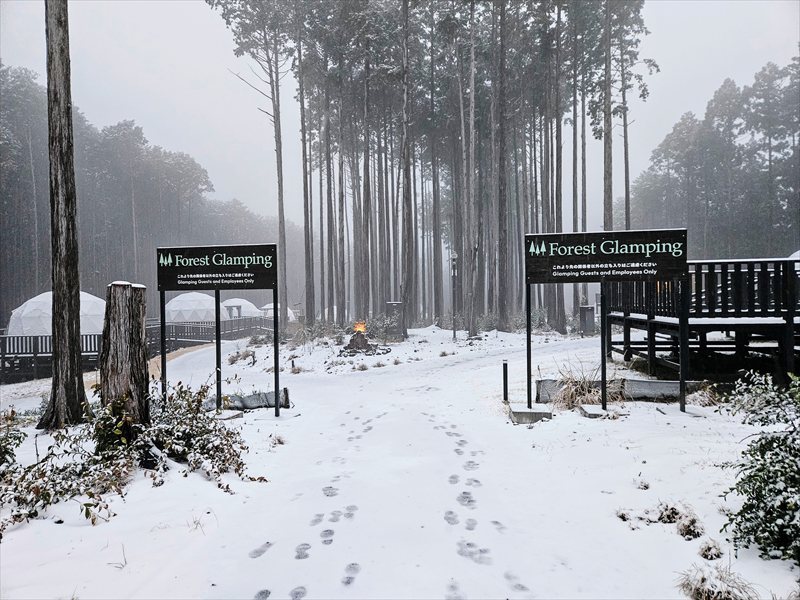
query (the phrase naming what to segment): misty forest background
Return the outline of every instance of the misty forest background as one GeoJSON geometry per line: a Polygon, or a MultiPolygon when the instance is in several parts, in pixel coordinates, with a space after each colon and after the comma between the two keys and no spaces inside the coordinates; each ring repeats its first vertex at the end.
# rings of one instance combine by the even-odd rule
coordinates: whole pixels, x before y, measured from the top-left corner
{"type": "MultiPolygon", "coordinates": [[[[654,59],[639,56],[639,45],[647,30],[641,16],[642,0],[489,2],[354,0],[348,2],[208,0],[233,33],[238,53],[253,58],[254,69],[232,85],[251,85],[255,102],[273,124],[277,167],[278,218],[256,215],[235,199],[220,203],[205,196],[214,188],[205,169],[186,153],[153,146],[132,119],[99,130],[75,107],[74,130],[80,249],[81,289],[104,298],[106,284],[119,278],[148,285],[148,313],[156,316],[156,246],[279,242],[282,256],[280,303],[321,321],[346,326],[355,319],[383,314],[386,301],[403,300],[407,325],[442,322],[451,315],[450,256],[457,253],[454,310],[471,330],[519,325],[524,300],[522,235],[526,232],[586,231],[587,201],[602,202],[604,229],[688,227],[690,259],[787,256],[800,248],[800,58],[787,65],[767,64],[743,87],[725,78],[701,115],[686,113],[652,153],[649,169],[633,178],[626,162],[610,165],[610,144],[622,142],[628,158],[628,103],[633,94],[647,98],[647,78],[659,69],[654,59]],[[607,149],[603,190],[586,180],[586,139],[602,139],[607,149]],[[304,197],[283,198],[283,162],[302,161],[304,197]],[[279,86],[297,85],[300,123],[281,123],[279,86]],[[284,219],[284,202],[303,202],[304,222],[296,225],[284,219]],[[301,135],[302,156],[283,155],[283,135],[301,135]],[[611,170],[624,172],[625,189],[611,192],[611,170]],[[571,133],[570,154],[564,153],[564,129],[571,133]],[[570,197],[562,192],[564,177],[572,178],[570,197]]],[[[46,91],[32,71],[0,64],[0,327],[6,324],[12,308],[50,287],[50,227],[46,91]]],[[[553,285],[537,288],[534,298],[539,317],[563,332],[572,306],[586,301],[585,286],[553,285]]]]}

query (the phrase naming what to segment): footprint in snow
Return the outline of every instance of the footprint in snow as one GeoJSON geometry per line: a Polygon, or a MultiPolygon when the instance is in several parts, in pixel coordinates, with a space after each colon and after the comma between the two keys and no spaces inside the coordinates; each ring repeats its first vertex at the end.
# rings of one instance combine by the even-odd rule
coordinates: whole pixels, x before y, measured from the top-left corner
{"type": "Polygon", "coordinates": [[[462,540],[458,542],[457,553],[461,556],[468,558],[477,564],[490,565],[492,562],[488,548],[479,548],[475,543],[462,540]]]}
{"type": "Polygon", "coordinates": [[[338,510],[331,511],[331,515],[328,520],[330,522],[337,522],[341,519],[342,512],[338,510]]]}
{"type": "Polygon", "coordinates": [[[330,529],[326,529],[321,532],[320,536],[322,539],[322,545],[329,545],[333,543],[333,539],[334,531],[330,529]]]}
{"type": "Polygon", "coordinates": [[[479,463],[471,460],[466,462],[463,466],[464,470],[471,471],[477,470],[479,467],[479,463]]]}
{"type": "Polygon", "coordinates": [[[348,586],[352,584],[355,580],[356,575],[360,572],[361,568],[358,563],[349,563],[345,569],[345,575],[342,580],[342,585],[348,586]]]}
{"type": "Polygon", "coordinates": [[[307,559],[309,556],[308,551],[311,547],[311,544],[303,543],[299,545],[295,548],[296,554],[295,559],[300,560],[307,559]]]}
{"type": "Polygon", "coordinates": [[[503,575],[508,582],[510,587],[513,591],[522,592],[529,591],[529,588],[523,584],[519,582],[519,578],[511,572],[507,572],[503,575]]]}
{"type": "Polygon", "coordinates": [[[336,488],[331,486],[327,486],[322,489],[323,494],[327,497],[332,497],[337,495],[339,490],[336,488]]]}
{"type": "Polygon", "coordinates": [[[290,591],[289,594],[291,600],[300,600],[306,596],[307,592],[306,588],[303,586],[298,586],[290,591]]]}
{"type": "Polygon", "coordinates": [[[496,529],[499,533],[504,533],[507,529],[506,525],[505,527],[501,522],[494,520],[496,521],[491,521],[492,525],[494,525],[496,529]]]}
{"type": "Polygon", "coordinates": [[[472,478],[468,478],[466,482],[467,487],[468,486],[475,487],[475,488],[482,487],[482,483],[478,479],[472,478]]]}
{"type": "Polygon", "coordinates": [[[445,597],[446,600],[463,600],[466,598],[462,594],[456,581],[451,579],[447,587],[447,593],[445,597]]]}
{"type": "Polygon", "coordinates": [[[460,448],[455,448],[454,451],[456,454],[460,456],[464,454],[464,451],[460,448]]]}
{"type": "Polygon", "coordinates": [[[316,513],[313,518],[310,522],[310,526],[315,526],[322,522],[324,515],[324,513],[316,513]]]}
{"type": "Polygon", "coordinates": [[[267,589],[262,589],[257,592],[254,596],[254,600],[266,600],[270,597],[271,593],[271,591],[267,589]]]}
{"type": "Polygon", "coordinates": [[[477,521],[472,518],[470,518],[466,520],[465,525],[466,523],[466,529],[469,531],[474,531],[477,525],[477,521]]]}
{"type": "Polygon", "coordinates": [[[459,476],[456,474],[454,474],[450,476],[448,480],[450,484],[457,484],[459,481],[459,476]]]}
{"type": "Polygon", "coordinates": [[[459,523],[459,521],[458,517],[455,512],[451,511],[446,511],[444,517],[445,521],[450,525],[454,525],[459,523]]]}
{"type": "Polygon", "coordinates": [[[273,544],[270,542],[265,542],[265,543],[249,552],[249,557],[254,559],[259,557],[263,555],[273,544]]]}
{"type": "Polygon", "coordinates": [[[458,446],[462,447],[468,444],[468,441],[463,439],[461,439],[456,442],[458,446]]]}
{"type": "Polygon", "coordinates": [[[476,507],[476,502],[470,491],[463,491],[457,498],[457,502],[466,508],[473,509],[476,507]]]}

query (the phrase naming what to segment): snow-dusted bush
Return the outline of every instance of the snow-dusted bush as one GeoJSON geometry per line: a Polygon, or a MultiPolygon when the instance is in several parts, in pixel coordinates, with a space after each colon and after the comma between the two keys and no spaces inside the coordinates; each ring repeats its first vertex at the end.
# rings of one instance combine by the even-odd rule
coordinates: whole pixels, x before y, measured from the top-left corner
{"type": "Polygon", "coordinates": [[[16,427],[16,412],[13,407],[8,410],[0,412],[0,469],[14,462],[15,450],[21,445],[27,435],[16,427]]]}
{"type": "Polygon", "coordinates": [[[660,502],[657,508],[658,512],[658,522],[669,524],[675,523],[679,521],[683,515],[683,511],[677,506],[675,504],[660,502]]]}
{"type": "Polygon", "coordinates": [[[758,600],[758,595],[755,589],[727,566],[718,564],[713,566],[699,565],[694,564],[690,569],[682,573],[678,581],[678,589],[692,600],[758,600]]]}
{"type": "Polygon", "coordinates": [[[692,540],[701,536],[705,531],[704,527],[693,510],[686,508],[676,523],[678,534],[680,535],[686,540],[692,540]]]}
{"type": "Polygon", "coordinates": [[[703,541],[698,552],[701,557],[707,560],[716,560],[722,557],[723,553],[717,541],[710,538],[703,541]]]}
{"type": "Polygon", "coordinates": [[[90,423],[53,432],[53,441],[44,456],[35,463],[25,467],[15,462],[0,465],[0,506],[7,510],[0,522],[0,533],[10,525],[37,517],[52,504],[70,500],[78,503],[82,514],[94,524],[100,519],[105,520],[114,515],[103,497],[109,493],[123,494],[124,487],[138,466],[146,467],[155,487],[163,483],[162,473],[176,462],[186,464],[185,474],[194,471],[201,471],[225,491],[232,491],[221,479],[223,473],[234,472],[242,478],[264,480],[246,476],[242,454],[248,450],[238,431],[229,428],[201,407],[208,396],[208,386],[203,386],[196,392],[179,384],[164,401],[154,399],[151,405],[151,425],[135,425],[119,400],[97,410],[90,423]]]}
{"type": "Polygon", "coordinates": [[[390,332],[397,330],[399,326],[399,314],[380,314],[372,317],[367,324],[367,330],[378,337],[386,343],[390,335],[390,332]]]}
{"type": "Polygon", "coordinates": [[[203,403],[208,398],[209,387],[203,384],[196,393],[189,388],[179,384],[165,400],[154,399],[151,405],[151,425],[142,429],[136,437],[135,445],[140,461],[155,461],[157,469],[164,470],[168,466],[163,455],[187,466],[186,473],[198,470],[215,480],[220,487],[229,491],[228,487],[220,481],[222,473],[233,472],[244,478],[245,465],[241,455],[248,450],[239,432],[228,427],[203,408],[203,403]]]}
{"type": "Polygon", "coordinates": [[[24,467],[15,462],[0,472],[0,505],[9,510],[0,521],[0,533],[11,525],[37,517],[51,505],[64,501],[72,500],[77,503],[82,514],[94,524],[100,519],[105,521],[113,515],[104,497],[107,493],[116,492],[121,494],[124,486],[136,466],[127,446],[121,444],[115,447],[110,446],[102,453],[94,452],[90,428],[84,425],[73,428],[54,431],[52,443],[43,457],[34,464],[24,467]]]}
{"type": "Polygon", "coordinates": [[[745,379],[739,381],[729,399],[731,414],[742,414],[745,423],[766,428],[754,436],[738,461],[727,465],[738,470],[736,483],[725,495],[735,492],[744,500],[741,508],[730,515],[724,529],[730,528],[734,545],[738,548],[758,544],[762,557],[792,560],[800,565],[800,458],[800,379],[792,377],[788,386],[782,389],[774,385],[770,376],[752,373],[745,379]]]}

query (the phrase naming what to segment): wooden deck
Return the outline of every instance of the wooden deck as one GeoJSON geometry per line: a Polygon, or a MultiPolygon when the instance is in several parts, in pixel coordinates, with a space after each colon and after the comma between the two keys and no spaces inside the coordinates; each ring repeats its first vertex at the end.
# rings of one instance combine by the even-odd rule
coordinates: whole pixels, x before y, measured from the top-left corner
{"type": "Polygon", "coordinates": [[[739,260],[689,261],[689,280],[685,282],[606,282],[607,304],[607,324],[611,352],[621,353],[626,360],[635,355],[646,359],[651,374],[658,365],[678,370],[681,320],[686,319],[689,349],[697,355],[711,356],[715,353],[726,353],[741,359],[751,354],[769,355],[776,359],[781,373],[796,372],[800,342],[800,299],[798,293],[800,274],[800,259],[749,259],[739,260]],[[611,336],[611,325],[623,326],[622,337],[615,339],[611,336]],[[645,331],[644,340],[631,340],[631,330],[645,331]]]}

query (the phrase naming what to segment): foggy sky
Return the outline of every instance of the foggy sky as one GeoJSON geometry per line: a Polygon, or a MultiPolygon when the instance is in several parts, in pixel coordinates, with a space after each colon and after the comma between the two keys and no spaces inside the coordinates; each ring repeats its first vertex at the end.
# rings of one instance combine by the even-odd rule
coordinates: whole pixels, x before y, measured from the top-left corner
{"type": "MultiPolygon", "coordinates": [[[[248,61],[233,56],[233,41],[220,16],[201,1],[178,0],[158,1],[70,1],[70,31],[73,101],[93,124],[101,128],[127,118],[137,121],[151,143],[190,154],[207,169],[217,191],[210,196],[223,200],[237,198],[258,213],[277,215],[277,192],[272,128],[264,114],[255,109],[265,101],[230,74],[229,70],[248,75],[248,61]]],[[[800,2],[789,0],[647,0],[644,10],[645,22],[651,33],[642,43],[640,56],[657,60],[662,72],[647,78],[651,94],[646,103],[630,100],[631,180],[648,166],[650,153],[685,111],[692,111],[701,119],[707,102],[727,76],[741,86],[752,83],[754,73],[770,60],[783,67],[797,53],[800,40],[800,2]]],[[[44,1],[0,0],[0,58],[5,65],[28,67],[40,74],[39,82],[45,85],[44,1]]],[[[283,81],[282,110],[286,214],[293,221],[302,225],[302,180],[300,166],[299,115],[294,80],[288,75],[283,81]]],[[[602,144],[591,139],[588,157],[589,230],[601,228],[602,178],[602,144]]],[[[614,197],[623,194],[621,127],[614,138],[614,197]]],[[[564,168],[565,227],[571,228],[571,172],[564,168]]],[[[564,127],[564,156],[571,156],[571,128],[564,127]]]]}

